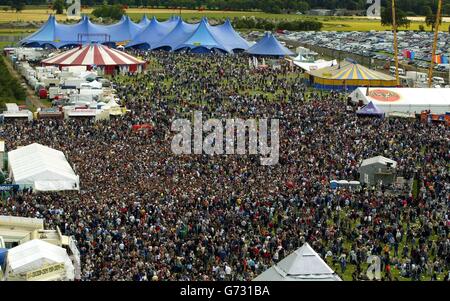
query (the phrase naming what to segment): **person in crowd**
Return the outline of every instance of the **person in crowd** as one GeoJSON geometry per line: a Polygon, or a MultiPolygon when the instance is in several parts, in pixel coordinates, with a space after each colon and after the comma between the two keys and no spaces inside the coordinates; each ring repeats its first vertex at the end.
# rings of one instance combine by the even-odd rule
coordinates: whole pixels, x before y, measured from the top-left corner
{"type": "Polygon", "coordinates": [[[0,205],[0,215],[44,218],[47,228],[59,227],[63,234],[74,236],[81,254],[83,280],[124,280],[147,281],[180,280],[251,280],[307,242],[335,269],[355,280],[365,278],[367,258],[371,255],[381,256],[385,278],[391,279],[394,273],[412,280],[448,277],[450,265],[449,200],[450,185],[449,168],[449,130],[442,125],[427,125],[415,120],[390,118],[384,119],[359,118],[347,109],[345,93],[310,91],[300,74],[287,67],[258,69],[250,68],[246,56],[213,55],[202,57],[180,53],[141,53],[149,62],[148,73],[134,76],[118,76],[113,79],[118,96],[130,112],[126,115],[97,123],[87,120],[37,120],[27,123],[11,123],[0,126],[0,136],[10,150],[35,142],[63,151],[80,178],[80,192],[41,193],[19,192],[0,205]],[[280,120],[280,161],[276,166],[262,166],[257,155],[174,155],[171,150],[171,122],[179,117],[191,120],[195,110],[203,111],[203,118],[271,118],[280,120]],[[396,160],[398,176],[416,180],[420,189],[416,196],[411,194],[411,187],[376,189],[365,187],[355,190],[330,188],[330,180],[359,180],[358,169],[362,159],[382,155],[396,160]],[[133,131],[133,125],[151,124],[152,128],[133,131]]]}

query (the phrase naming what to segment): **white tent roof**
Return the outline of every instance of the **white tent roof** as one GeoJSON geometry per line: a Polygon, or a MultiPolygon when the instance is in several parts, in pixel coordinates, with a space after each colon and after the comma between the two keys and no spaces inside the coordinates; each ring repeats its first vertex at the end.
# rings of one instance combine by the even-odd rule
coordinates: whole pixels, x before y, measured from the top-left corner
{"type": "Polygon", "coordinates": [[[396,168],[397,164],[397,162],[395,161],[382,156],[377,156],[375,157],[363,160],[361,164],[361,167],[376,164],[381,164],[387,166],[388,163],[391,163],[392,167],[395,168],[396,168]]]}
{"type": "Polygon", "coordinates": [[[307,242],[303,246],[257,277],[252,281],[341,281],[341,279],[311,247],[307,242]]]}
{"type": "Polygon", "coordinates": [[[67,279],[74,279],[74,267],[65,249],[60,247],[38,239],[34,239],[9,250],[7,259],[8,265],[7,271],[14,274],[26,273],[40,268],[48,264],[64,263],[65,265],[67,279]]]}
{"type": "Polygon", "coordinates": [[[121,107],[120,106],[114,99],[112,99],[108,102],[107,106],[111,108],[117,107],[121,107]]]}
{"type": "Polygon", "coordinates": [[[338,64],[337,60],[328,61],[322,60],[318,60],[314,62],[307,62],[297,61],[298,57],[294,60],[294,64],[299,67],[306,71],[310,71],[317,70],[324,68],[333,66],[338,64]]]}
{"type": "Polygon", "coordinates": [[[99,82],[95,80],[94,81],[81,84],[85,87],[91,87],[97,89],[101,89],[102,87],[102,83],[99,82]]]}
{"type": "Polygon", "coordinates": [[[15,183],[21,185],[33,185],[36,190],[43,191],[79,190],[79,178],[75,173],[67,161],[64,154],[60,151],[35,143],[30,145],[17,149],[8,153],[10,171],[15,183]]]}
{"type": "Polygon", "coordinates": [[[445,114],[446,112],[450,112],[450,89],[446,88],[371,88],[369,90],[369,95],[367,95],[367,88],[360,87],[354,91],[351,95],[352,100],[355,102],[362,100],[365,105],[372,101],[374,104],[384,112],[388,113],[392,113],[396,112],[412,114],[416,113],[418,114],[425,110],[429,110],[433,113],[438,114],[445,114]]]}

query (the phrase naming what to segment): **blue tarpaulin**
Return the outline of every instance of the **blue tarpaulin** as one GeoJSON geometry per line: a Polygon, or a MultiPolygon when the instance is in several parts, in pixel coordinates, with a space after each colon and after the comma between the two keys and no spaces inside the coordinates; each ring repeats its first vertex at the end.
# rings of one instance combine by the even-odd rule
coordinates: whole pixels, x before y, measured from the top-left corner
{"type": "Polygon", "coordinates": [[[6,264],[6,259],[8,250],[3,248],[0,248],[0,266],[4,272],[4,268],[6,264]]]}

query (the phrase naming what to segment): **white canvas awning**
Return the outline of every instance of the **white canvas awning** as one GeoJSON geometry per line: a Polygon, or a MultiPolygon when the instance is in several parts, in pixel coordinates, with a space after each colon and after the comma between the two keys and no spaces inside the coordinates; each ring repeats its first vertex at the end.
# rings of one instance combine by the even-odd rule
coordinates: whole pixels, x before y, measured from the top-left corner
{"type": "Polygon", "coordinates": [[[326,263],[311,247],[307,242],[303,246],[282,260],[277,264],[267,270],[254,279],[253,281],[342,281],[341,279],[326,263]]]}
{"type": "Polygon", "coordinates": [[[306,71],[310,71],[317,70],[328,67],[334,66],[338,64],[337,60],[328,61],[322,60],[318,60],[314,62],[306,62],[302,61],[294,60],[294,64],[299,67],[306,71]]]}
{"type": "Polygon", "coordinates": [[[38,239],[34,239],[11,249],[8,251],[7,264],[7,271],[8,275],[16,275],[33,271],[49,265],[63,263],[65,268],[66,280],[74,280],[74,267],[65,249],[60,247],[38,239]]]}
{"type": "Polygon", "coordinates": [[[392,113],[419,114],[425,110],[429,110],[433,113],[438,114],[445,114],[446,112],[450,112],[450,89],[446,88],[387,88],[383,87],[377,88],[369,88],[369,92],[365,87],[360,87],[353,92],[350,96],[353,102],[357,102],[361,101],[365,104],[372,102],[384,112],[392,115],[392,113]]]}
{"type": "Polygon", "coordinates": [[[34,187],[35,190],[42,191],[52,191],[79,190],[79,178],[74,172],[72,168],[67,161],[65,155],[60,151],[35,143],[30,145],[17,149],[8,153],[10,173],[11,178],[13,179],[15,184],[34,187]]]}
{"type": "Polygon", "coordinates": [[[377,156],[375,157],[363,160],[361,164],[361,167],[377,164],[380,164],[386,166],[389,164],[390,164],[392,168],[396,168],[397,166],[397,162],[391,159],[381,156],[377,156]]]}

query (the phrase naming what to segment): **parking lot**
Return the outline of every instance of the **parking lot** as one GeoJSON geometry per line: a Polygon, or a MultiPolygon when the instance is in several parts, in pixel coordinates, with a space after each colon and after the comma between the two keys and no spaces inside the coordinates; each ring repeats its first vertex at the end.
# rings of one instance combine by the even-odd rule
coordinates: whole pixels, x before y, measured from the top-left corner
{"type": "MultiPolygon", "coordinates": [[[[371,31],[369,32],[303,32],[287,33],[280,36],[283,40],[301,43],[302,45],[317,46],[334,50],[338,52],[341,51],[358,55],[370,59],[387,62],[387,61],[394,62],[393,52],[393,33],[389,31],[371,31]]],[[[404,64],[420,68],[427,69],[431,60],[432,45],[434,36],[432,32],[399,31],[398,34],[398,40],[399,58],[404,64]],[[409,50],[415,52],[415,58],[413,61],[403,58],[402,50],[409,50]]],[[[443,54],[448,55],[450,44],[448,33],[440,32],[436,54],[443,54]]],[[[435,70],[443,72],[448,71],[448,65],[439,64],[435,66],[435,70]]]]}

